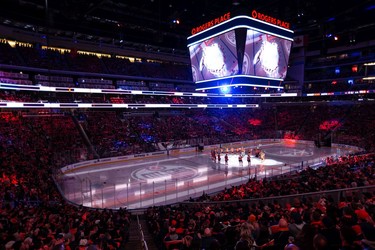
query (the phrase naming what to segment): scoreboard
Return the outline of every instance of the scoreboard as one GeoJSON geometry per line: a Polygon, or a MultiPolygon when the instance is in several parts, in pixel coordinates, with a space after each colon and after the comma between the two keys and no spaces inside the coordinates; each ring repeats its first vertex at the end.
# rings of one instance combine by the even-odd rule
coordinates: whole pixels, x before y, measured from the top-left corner
{"type": "Polygon", "coordinates": [[[225,87],[242,86],[247,86],[273,88],[283,89],[282,83],[285,78],[287,73],[289,57],[293,40],[293,32],[289,28],[289,23],[283,22],[277,19],[253,11],[251,16],[238,16],[231,18],[229,12],[220,18],[211,21],[192,30],[192,35],[187,38],[190,57],[193,80],[196,84],[196,90],[207,90],[225,87]]]}

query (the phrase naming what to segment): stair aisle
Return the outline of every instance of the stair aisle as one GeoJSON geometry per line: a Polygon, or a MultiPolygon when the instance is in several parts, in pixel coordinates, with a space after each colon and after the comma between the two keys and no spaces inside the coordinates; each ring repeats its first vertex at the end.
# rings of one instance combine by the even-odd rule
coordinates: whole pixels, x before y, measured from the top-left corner
{"type": "Polygon", "coordinates": [[[158,249],[154,241],[154,239],[153,235],[149,233],[146,219],[144,215],[140,215],[139,218],[139,222],[141,226],[144,236],[144,240],[145,240],[147,244],[148,250],[158,250],[158,249]]]}
{"type": "Polygon", "coordinates": [[[139,220],[138,222],[137,217],[137,215],[133,215],[131,219],[131,221],[129,231],[129,240],[126,246],[126,249],[133,250],[158,250],[158,249],[155,244],[152,236],[148,231],[147,227],[147,223],[143,215],[138,216],[139,220]],[[146,241],[147,247],[148,248],[144,247],[142,240],[141,232],[140,228],[142,229],[144,240],[146,241]],[[141,227],[138,226],[141,225],[141,227]]]}

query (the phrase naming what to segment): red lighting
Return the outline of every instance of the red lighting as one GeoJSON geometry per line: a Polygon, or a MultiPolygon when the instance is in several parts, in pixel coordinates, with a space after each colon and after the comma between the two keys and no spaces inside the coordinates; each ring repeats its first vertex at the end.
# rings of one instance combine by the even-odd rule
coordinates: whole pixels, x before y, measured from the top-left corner
{"type": "Polygon", "coordinates": [[[322,130],[326,131],[331,130],[333,129],[341,126],[340,122],[337,120],[327,120],[329,121],[325,121],[320,124],[319,129],[322,130]]]}
{"type": "Polygon", "coordinates": [[[248,133],[249,132],[248,129],[241,127],[237,127],[239,128],[236,128],[232,131],[236,134],[239,135],[243,135],[248,133]]]}
{"type": "Polygon", "coordinates": [[[358,71],[358,65],[353,65],[352,68],[351,68],[353,73],[357,73],[358,71]]]}
{"type": "Polygon", "coordinates": [[[259,126],[263,123],[262,122],[260,119],[250,118],[252,119],[248,119],[248,123],[253,126],[259,126]]]}
{"type": "Polygon", "coordinates": [[[295,132],[289,131],[284,134],[283,139],[284,139],[286,144],[289,145],[293,145],[295,144],[298,139],[299,141],[299,136],[294,133],[295,132]]]}

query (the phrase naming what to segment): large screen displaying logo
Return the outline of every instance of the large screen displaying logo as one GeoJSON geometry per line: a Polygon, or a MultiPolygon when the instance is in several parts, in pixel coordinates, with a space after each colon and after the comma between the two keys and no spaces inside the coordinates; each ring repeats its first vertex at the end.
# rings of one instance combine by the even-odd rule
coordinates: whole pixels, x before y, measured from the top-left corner
{"type": "Polygon", "coordinates": [[[242,67],[242,74],[276,79],[277,80],[283,80],[286,76],[288,63],[292,42],[292,41],[264,33],[249,29],[247,30],[245,50],[242,67]]]}
{"type": "Polygon", "coordinates": [[[237,55],[235,34],[234,30],[228,32],[215,37],[209,39],[203,42],[190,46],[189,48],[193,78],[194,82],[218,78],[235,75],[239,72],[237,55]]]}

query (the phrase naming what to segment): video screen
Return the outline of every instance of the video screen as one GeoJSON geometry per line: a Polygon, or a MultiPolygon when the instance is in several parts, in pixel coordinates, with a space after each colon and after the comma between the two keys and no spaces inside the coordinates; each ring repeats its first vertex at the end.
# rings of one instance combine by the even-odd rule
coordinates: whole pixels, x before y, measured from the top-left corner
{"type": "Polygon", "coordinates": [[[276,79],[285,79],[287,72],[288,63],[292,42],[292,41],[250,29],[247,29],[244,57],[242,67],[242,75],[251,75],[260,77],[264,77],[276,79]]]}
{"type": "Polygon", "coordinates": [[[203,42],[190,46],[189,49],[191,62],[193,81],[195,82],[213,79],[235,75],[239,73],[238,62],[236,47],[236,41],[235,34],[234,30],[233,30],[220,35],[209,39],[203,42]]]}

